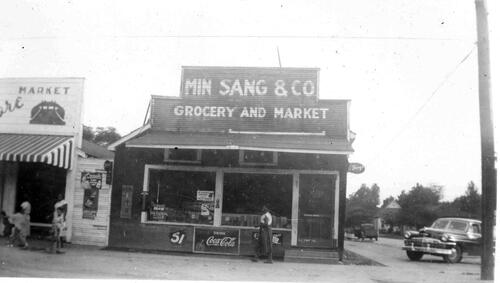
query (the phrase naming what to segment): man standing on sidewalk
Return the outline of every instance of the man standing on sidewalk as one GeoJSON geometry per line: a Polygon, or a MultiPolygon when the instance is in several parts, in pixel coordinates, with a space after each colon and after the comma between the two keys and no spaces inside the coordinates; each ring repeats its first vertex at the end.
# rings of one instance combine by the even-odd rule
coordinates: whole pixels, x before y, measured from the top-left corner
{"type": "Polygon", "coordinates": [[[272,230],[271,226],[272,222],[272,216],[269,209],[264,205],[262,209],[262,214],[260,218],[259,233],[258,245],[256,246],[255,255],[252,261],[256,262],[262,254],[267,258],[265,263],[272,263],[272,230]]]}

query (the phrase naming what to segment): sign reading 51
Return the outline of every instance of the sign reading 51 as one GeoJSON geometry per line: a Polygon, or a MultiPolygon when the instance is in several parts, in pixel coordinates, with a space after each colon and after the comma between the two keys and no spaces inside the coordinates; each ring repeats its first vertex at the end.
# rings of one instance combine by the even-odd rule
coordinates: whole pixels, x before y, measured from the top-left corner
{"type": "Polygon", "coordinates": [[[170,234],[170,242],[173,244],[182,245],[186,237],[186,235],[184,231],[177,231],[170,234]]]}

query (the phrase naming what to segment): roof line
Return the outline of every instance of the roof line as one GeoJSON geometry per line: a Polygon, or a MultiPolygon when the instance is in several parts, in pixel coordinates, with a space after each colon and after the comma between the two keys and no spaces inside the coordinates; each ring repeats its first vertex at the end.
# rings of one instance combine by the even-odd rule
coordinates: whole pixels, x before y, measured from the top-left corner
{"type": "Polygon", "coordinates": [[[111,151],[115,151],[116,147],[132,139],[146,131],[150,129],[151,128],[151,124],[146,124],[134,130],[120,139],[113,143],[108,146],[107,149],[111,151]]]}
{"type": "Polygon", "coordinates": [[[216,146],[208,145],[188,145],[190,146],[182,145],[128,145],[127,143],[126,147],[135,148],[148,148],[165,149],[169,148],[188,149],[202,149],[225,150],[244,150],[267,151],[283,152],[296,153],[324,154],[349,154],[354,153],[351,151],[341,151],[319,150],[301,149],[279,148],[269,148],[254,146],[256,147],[249,146],[227,145],[216,146]]]}

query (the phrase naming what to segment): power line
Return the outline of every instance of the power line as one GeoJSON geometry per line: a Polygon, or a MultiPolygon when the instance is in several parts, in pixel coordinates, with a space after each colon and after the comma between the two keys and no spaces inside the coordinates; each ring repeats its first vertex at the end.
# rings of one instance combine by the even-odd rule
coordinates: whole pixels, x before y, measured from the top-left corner
{"type": "Polygon", "coordinates": [[[402,125],[396,133],[391,139],[383,148],[383,150],[378,152],[375,156],[368,161],[368,163],[378,158],[383,151],[387,148],[407,129],[409,124],[419,115],[424,108],[428,105],[431,100],[438,92],[450,78],[459,68],[470,56],[476,47],[476,42],[471,49],[459,62],[450,72],[448,72],[441,82],[438,85],[431,94],[417,110],[407,121],[406,123],[402,125]]]}
{"type": "Polygon", "coordinates": [[[96,39],[161,39],[165,38],[188,39],[200,38],[211,39],[334,39],[357,40],[402,40],[425,41],[465,41],[468,39],[460,38],[423,37],[391,36],[355,36],[333,35],[251,35],[233,35],[235,34],[224,35],[208,34],[204,35],[200,34],[188,35],[170,35],[103,35],[81,36],[36,36],[4,37],[3,40],[45,40],[52,39],[56,40],[75,39],[81,39],[85,38],[96,39]]]}

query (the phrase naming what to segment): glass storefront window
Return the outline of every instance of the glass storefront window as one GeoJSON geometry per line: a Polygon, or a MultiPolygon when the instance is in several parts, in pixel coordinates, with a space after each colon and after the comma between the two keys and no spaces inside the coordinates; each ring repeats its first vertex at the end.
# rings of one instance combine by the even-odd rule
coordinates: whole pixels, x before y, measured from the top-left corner
{"type": "Polygon", "coordinates": [[[221,225],[232,226],[246,226],[253,227],[259,225],[262,205],[266,205],[270,209],[273,216],[272,226],[276,228],[286,228],[291,229],[292,197],[293,175],[256,174],[245,173],[224,173],[222,213],[221,225]]]}
{"type": "Polygon", "coordinates": [[[215,172],[174,171],[168,170],[153,170],[149,170],[149,193],[148,216],[148,221],[206,224],[213,225],[214,217],[215,172]]]}

